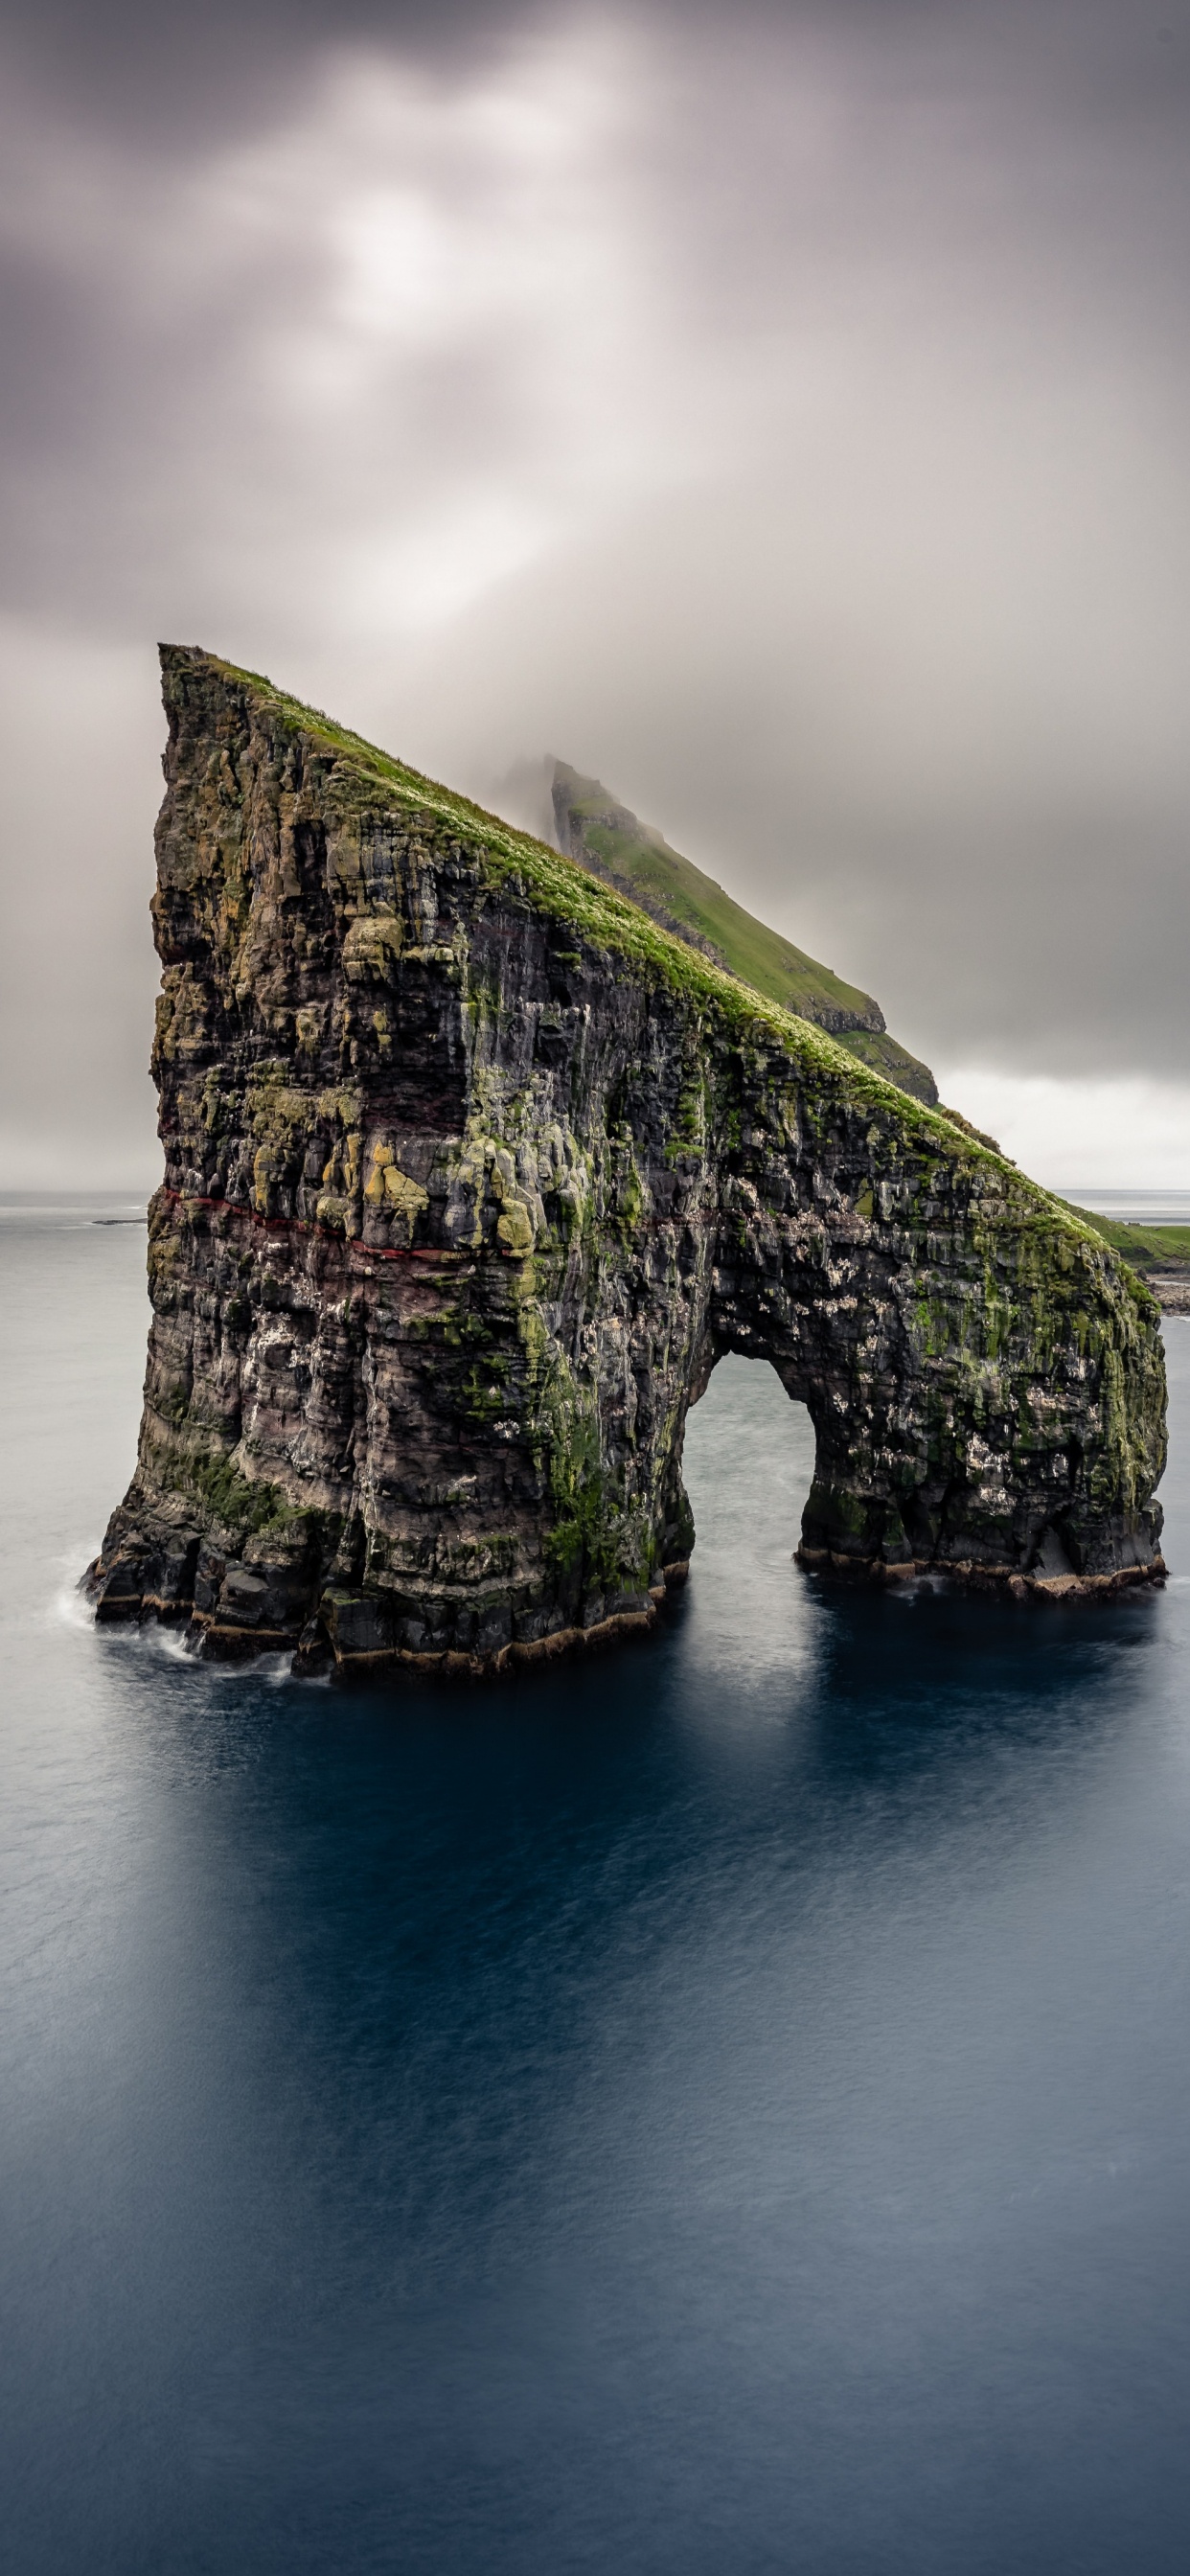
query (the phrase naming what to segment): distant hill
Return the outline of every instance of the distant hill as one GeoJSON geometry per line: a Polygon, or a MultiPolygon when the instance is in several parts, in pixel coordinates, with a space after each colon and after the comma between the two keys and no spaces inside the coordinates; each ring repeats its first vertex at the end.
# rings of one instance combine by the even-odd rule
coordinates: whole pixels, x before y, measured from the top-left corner
{"type": "Polygon", "coordinates": [[[746,911],[718,885],[613,797],[599,781],[582,775],[560,760],[552,761],[552,797],[559,848],[641,906],[651,917],[780,1006],[822,1026],[856,1057],[930,1107],[938,1103],[937,1087],[930,1069],[892,1037],[874,998],[849,984],[746,911]]]}
{"type": "Polygon", "coordinates": [[[1190,1271],[1190,1227],[1141,1225],[1107,1217],[1071,1202],[1061,1202],[1125,1258],[1133,1269],[1146,1274],[1169,1271],[1190,1271]]]}

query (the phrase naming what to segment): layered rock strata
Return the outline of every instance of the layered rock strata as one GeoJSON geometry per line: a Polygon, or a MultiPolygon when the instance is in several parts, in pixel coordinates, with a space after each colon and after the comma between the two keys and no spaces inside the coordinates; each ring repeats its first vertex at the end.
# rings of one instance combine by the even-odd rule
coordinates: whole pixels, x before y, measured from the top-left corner
{"type": "Polygon", "coordinates": [[[1111,1589],[1161,1573],[1154,1489],[1164,1461],[1164,1376],[1155,1302],[1106,1245],[1001,1159],[668,934],[570,859],[516,833],[250,676],[193,649],[162,653],[169,733],[153,915],[163,973],[154,1056],[166,1169],[150,1213],[151,1334],[137,1469],[88,1580],[101,1617],[183,1618],[209,1654],[295,1646],[303,1657],[477,1671],[650,1624],[694,1541],[681,1470],[685,1416],[725,1351],[767,1358],[814,1420],[818,1463],[803,1522],[802,1562],[890,1580],[927,1565],[1001,1586],[1111,1589]]]}

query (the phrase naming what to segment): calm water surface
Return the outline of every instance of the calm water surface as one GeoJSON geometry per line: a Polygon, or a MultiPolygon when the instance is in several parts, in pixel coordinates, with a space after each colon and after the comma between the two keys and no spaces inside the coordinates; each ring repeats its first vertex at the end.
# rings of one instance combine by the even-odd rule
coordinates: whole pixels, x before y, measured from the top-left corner
{"type": "Polygon", "coordinates": [[[1174,1408],[1165,1595],[1104,1610],[1011,1610],[921,1589],[910,1599],[827,1595],[790,1565],[811,1460],[806,1422],[765,1367],[724,1363],[690,1426],[687,1469],[700,1538],[688,1597],[661,1640],[558,1675],[449,1696],[404,1687],[357,1693],[194,1668],[164,1639],[92,1631],[70,1589],[131,1469],[143,1355],[143,1232],[9,1209],[0,1218],[3,1378],[3,2031],[0,2060],[3,2535],[12,2571],[228,2576],[639,2573],[643,2576],[1180,2576],[1190,2554],[1190,1320],[1167,1324],[1174,1408]]]}

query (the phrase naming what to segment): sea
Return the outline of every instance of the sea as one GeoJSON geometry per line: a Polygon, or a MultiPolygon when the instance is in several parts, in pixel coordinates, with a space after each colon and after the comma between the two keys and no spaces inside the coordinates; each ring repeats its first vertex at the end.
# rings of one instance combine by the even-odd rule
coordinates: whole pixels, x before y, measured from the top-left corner
{"type": "Polygon", "coordinates": [[[134,1205],[8,1201],[0,1210],[2,1725],[0,1729],[0,2535],[10,2576],[765,2576],[1184,2576],[1190,2543],[1190,1318],[1166,1320],[1172,1415],[1164,1591],[1103,1606],[1000,1605],[925,1582],[887,1596],[833,1588],[792,1563],[812,1455],[808,1421],[765,1365],[725,1359],[691,1418],[685,1455],[699,1538],[689,1587],[655,1638],[554,1671],[466,1689],[293,1682],[281,1658],[244,1671],[202,1667],[170,1632],[95,1630],[76,1585],[132,1468],[145,1340],[144,1231],[134,1205]]]}

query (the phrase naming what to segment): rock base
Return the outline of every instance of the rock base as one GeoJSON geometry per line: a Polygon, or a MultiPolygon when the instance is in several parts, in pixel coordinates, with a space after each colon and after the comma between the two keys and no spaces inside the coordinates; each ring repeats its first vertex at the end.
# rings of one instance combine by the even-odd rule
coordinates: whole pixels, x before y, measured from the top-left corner
{"type": "MultiPolygon", "coordinates": [[[[310,1618],[300,1630],[237,1627],[174,1601],[147,1595],[140,1600],[96,1599],[96,1618],[101,1624],[186,1626],[186,1642],[199,1661],[237,1665],[265,1656],[289,1652],[294,1677],[348,1680],[389,1675],[454,1683],[498,1680],[563,1659],[605,1650],[653,1634],[669,1595],[684,1587],[690,1574],[688,1559],[667,1566],[640,1606],[617,1610],[586,1625],[569,1624],[540,1637],[509,1640],[490,1653],[420,1651],[392,1644],[366,1646],[350,1643],[352,1622],[310,1618]]],[[[929,1578],[1018,1602],[1106,1602],[1128,1589],[1163,1586],[1168,1573],[1163,1558],[1092,1575],[1031,1573],[967,1561],[943,1564],[927,1558],[894,1564],[802,1545],[793,1560],[804,1570],[855,1584],[887,1587],[929,1578]]],[[[94,1595],[99,1563],[88,1568],[79,1588],[94,1595]]],[[[362,1601],[344,1607],[368,1616],[369,1605],[362,1601]]]]}
{"type": "Polygon", "coordinates": [[[1127,1588],[1164,1585],[1168,1572],[1160,1553],[1148,1561],[1097,1574],[1025,1572],[1013,1568],[966,1561],[942,1563],[928,1559],[891,1563],[876,1559],[861,1559],[802,1545],[795,1552],[795,1561],[808,1570],[885,1586],[932,1576],[968,1589],[998,1594],[1022,1602],[1032,1598],[1061,1602],[1080,1600],[1106,1601],[1127,1588]]]}
{"type": "Polygon", "coordinates": [[[375,1606],[362,1599],[335,1604],[328,1619],[316,1614],[300,1629],[236,1625],[188,1605],[146,1594],[138,1599],[103,1592],[100,1559],[87,1568],[79,1587],[92,1601],[98,1625],[185,1625],[185,1643],[200,1661],[236,1665],[284,1652],[292,1655],[291,1672],[300,1678],[406,1675],[449,1682],[493,1680],[567,1657],[596,1652],[652,1633],[670,1592],[684,1587],[689,1575],[688,1559],[666,1567],[640,1603],[582,1623],[562,1625],[541,1636],[511,1639],[489,1652],[421,1651],[390,1642],[369,1646],[352,1642],[353,1636],[376,1625],[375,1606]]]}

